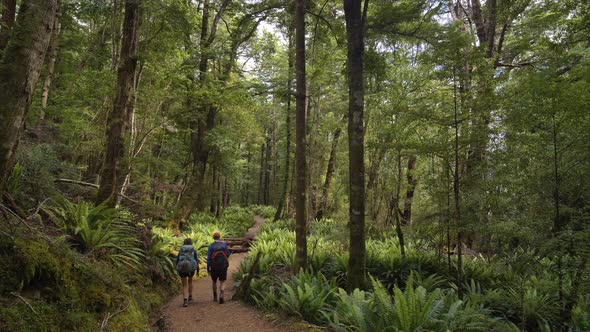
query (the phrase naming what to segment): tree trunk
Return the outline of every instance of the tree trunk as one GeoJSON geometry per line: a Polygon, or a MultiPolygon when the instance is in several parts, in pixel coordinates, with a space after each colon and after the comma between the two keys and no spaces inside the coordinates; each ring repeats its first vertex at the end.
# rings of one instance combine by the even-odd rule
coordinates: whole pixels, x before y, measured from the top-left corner
{"type": "Polygon", "coordinates": [[[296,201],[296,269],[306,269],[307,264],[306,213],[306,75],[305,52],[305,20],[306,0],[296,0],[295,27],[296,33],[295,40],[296,62],[296,168],[297,172],[296,201]]]}
{"type": "MultiPolygon", "coordinates": [[[[203,197],[205,179],[210,150],[210,146],[206,140],[207,135],[215,126],[215,118],[217,114],[217,108],[212,105],[205,105],[197,110],[197,119],[191,122],[190,126],[192,130],[191,141],[191,148],[193,156],[193,173],[185,191],[182,196],[178,204],[177,210],[171,220],[175,227],[181,228],[191,212],[196,208],[200,209],[204,208],[205,203],[203,197]]],[[[209,0],[205,0],[203,4],[203,10],[201,26],[200,44],[199,75],[199,83],[201,88],[205,88],[208,79],[209,61],[211,57],[211,52],[210,48],[216,37],[217,27],[222,15],[227,7],[231,2],[231,0],[224,0],[215,14],[209,30],[210,6],[209,0]]],[[[225,84],[229,75],[225,75],[222,79],[223,84],[225,84]]],[[[230,62],[235,58],[235,49],[230,57],[230,62]]],[[[231,70],[231,66],[227,66],[227,71],[231,70]]]]}
{"type": "Polygon", "coordinates": [[[117,75],[117,90],[112,111],[109,117],[106,136],[107,142],[105,157],[101,174],[99,188],[96,199],[97,204],[106,201],[109,206],[115,206],[119,192],[124,180],[124,176],[127,169],[127,163],[125,149],[125,137],[127,133],[128,117],[128,109],[133,106],[134,87],[137,63],[137,50],[139,42],[139,31],[141,19],[141,0],[125,0],[125,14],[123,26],[123,35],[121,47],[121,55],[117,75]]]}
{"type": "Polygon", "coordinates": [[[454,84],[453,90],[454,104],[454,165],[455,167],[453,177],[453,184],[454,200],[455,214],[457,229],[457,283],[459,296],[461,296],[463,291],[462,282],[463,277],[462,274],[462,230],[461,220],[460,199],[460,187],[459,176],[460,172],[459,163],[459,125],[457,103],[457,88],[455,76],[455,69],[453,78],[454,84]]]}
{"type": "Polygon", "coordinates": [[[15,22],[16,12],[16,0],[2,0],[3,5],[2,16],[0,22],[0,52],[5,49],[7,45],[10,38],[10,34],[15,22]]]}
{"type": "Polygon", "coordinates": [[[288,64],[287,89],[286,97],[287,99],[286,122],[286,153],[285,160],[284,181],[282,190],[278,205],[273,221],[279,220],[282,216],[288,189],[289,181],[289,173],[291,153],[291,100],[292,82],[293,60],[293,30],[292,28],[289,29],[288,64]]]}
{"type": "Polygon", "coordinates": [[[226,178],[224,178],[223,192],[222,195],[222,210],[224,210],[228,207],[230,206],[230,194],[229,190],[228,179],[226,178]]]}
{"type": "Polygon", "coordinates": [[[113,7],[111,25],[112,50],[111,59],[111,70],[115,70],[118,66],[119,54],[120,28],[121,24],[119,22],[119,15],[120,11],[119,4],[118,0],[113,0],[113,7]]]}
{"type": "MultiPolygon", "coordinates": [[[[562,223],[560,215],[560,187],[559,164],[558,139],[558,126],[555,117],[555,113],[552,116],[552,134],[553,156],[553,162],[554,184],[553,192],[554,210],[554,223],[552,231],[554,237],[558,241],[560,241],[560,236],[564,225],[562,223]]],[[[560,306],[560,312],[563,316],[569,314],[564,311],[565,306],[564,283],[564,276],[562,254],[558,254],[557,260],[558,278],[558,298],[560,306]]],[[[561,244],[557,247],[561,249],[561,244]]]]}
{"type": "Polygon", "coordinates": [[[324,217],[325,211],[327,207],[328,195],[332,180],[335,168],[336,156],[337,149],[338,143],[341,133],[341,128],[337,128],[334,132],[326,173],[325,181],[322,190],[320,200],[316,214],[314,219],[318,220],[324,217]]]}
{"type": "Polygon", "coordinates": [[[131,173],[132,167],[131,162],[139,153],[143,145],[143,142],[137,142],[137,132],[135,116],[135,107],[138,97],[138,92],[143,70],[143,61],[139,67],[135,76],[134,81],[133,95],[130,98],[130,104],[128,108],[129,135],[128,152],[128,167],[122,172],[125,172],[121,175],[124,179],[123,183],[121,187],[119,196],[117,199],[117,204],[120,204],[121,198],[125,194],[131,183],[131,173]]]}
{"type": "Polygon", "coordinates": [[[59,21],[57,17],[54,24],[54,25],[50,43],[48,51],[49,60],[47,64],[47,74],[45,78],[42,90],[41,103],[40,120],[44,120],[45,116],[45,112],[49,96],[51,84],[54,77],[55,65],[57,57],[59,40],[59,21]]]}
{"type": "Polygon", "coordinates": [[[264,181],[263,204],[268,206],[270,203],[270,182],[272,169],[271,165],[272,153],[272,149],[271,138],[269,134],[266,138],[265,164],[264,177],[264,181]]]}
{"type": "Polygon", "coordinates": [[[363,124],[364,102],[363,60],[364,50],[364,19],[369,0],[365,0],[365,11],[361,14],[361,0],[344,0],[344,6],[348,47],[348,64],[347,68],[349,93],[348,131],[349,141],[349,178],[350,186],[349,190],[350,238],[350,248],[348,276],[348,289],[365,288],[366,284],[366,264],[365,225],[365,180],[364,157],[364,129],[363,124]]]}
{"type": "Polygon", "coordinates": [[[402,219],[402,224],[405,225],[411,224],[412,220],[412,205],[414,194],[415,189],[417,184],[417,180],[415,174],[417,163],[417,158],[414,154],[408,159],[407,174],[406,174],[408,185],[404,205],[404,209],[402,219]]]}
{"type": "Polygon", "coordinates": [[[390,200],[388,206],[388,212],[386,218],[386,225],[390,225],[393,219],[394,223],[395,221],[396,232],[400,246],[400,252],[402,257],[405,257],[405,245],[404,236],[400,219],[399,206],[401,186],[402,171],[401,166],[401,151],[398,150],[397,159],[397,166],[398,174],[396,178],[396,186],[394,192],[392,192],[390,200]]]}
{"type": "Polygon", "coordinates": [[[266,150],[264,144],[261,145],[260,158],[259,180],[258,191],[258,196],[257,203],[258,205],[262,205],[263,200],[264,186],[264,171],[265,167],[264,163],[266,159],[265,159],[264,155],[266,150]]]}
{"type": "Polygon", "coordinates": [[[242,206],[246,206],[249,205],[249,195],[251,176],[251,159],[252,155],[251,151],[248,151],[247,160],[247,167],[246,176],[243,180],[245,184],[243,191],[242,202],[242,206]]]}
{"type": "Polygon", "coordinates": [[[18,18],[10,42],[4,51],[0,64],[0,196],[4,189],[4,181],[11,172],[22,129],[30,106],[35,88],[49,43],[59,8],[59,2],[55,0],[30,0],[21,2],[18,18]]]}

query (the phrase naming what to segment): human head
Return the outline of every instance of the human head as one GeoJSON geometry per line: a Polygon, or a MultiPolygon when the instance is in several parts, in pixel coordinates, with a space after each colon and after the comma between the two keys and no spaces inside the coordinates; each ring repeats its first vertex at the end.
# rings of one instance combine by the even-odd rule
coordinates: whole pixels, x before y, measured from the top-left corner
{"type": "Polygon", "coordinates": [[[213,239],[218,240],[220,239],[220,233],[218,232],[214,232],[213,235],[213,239]]]}
{"type": "Polygon", "coordinates": [[[183,241],[183,245],[192,245],[193,243],[192,244],[192,240],[191,238],[187,238],[183,241]]]}

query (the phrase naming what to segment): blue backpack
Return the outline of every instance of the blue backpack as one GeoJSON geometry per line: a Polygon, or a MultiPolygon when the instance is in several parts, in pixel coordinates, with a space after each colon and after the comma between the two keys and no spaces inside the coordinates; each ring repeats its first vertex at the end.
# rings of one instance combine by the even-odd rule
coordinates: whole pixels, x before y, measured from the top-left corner
{"type": "Polygon", "coordinates": [[[177,264],[176,269],[179,274],[190,274],[197,270],[198,264],[194,257],[195,250],[193,245],[183,245],[180,250],[177,264]]]}

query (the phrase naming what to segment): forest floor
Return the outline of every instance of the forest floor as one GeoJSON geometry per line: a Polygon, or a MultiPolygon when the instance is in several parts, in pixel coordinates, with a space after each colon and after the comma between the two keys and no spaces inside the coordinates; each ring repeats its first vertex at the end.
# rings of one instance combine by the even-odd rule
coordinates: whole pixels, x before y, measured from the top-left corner
{"type": "MultiPolygon", "coordinates": [[[[210,277],[201,278],[193,283],[193,303],[187,307],[183,307],[183,298],[182,293],[176,296],[164,306],[154,322],[152,322],[152,332],[169,331],[187,332],[192,331],[216,331],[254,331],[258,332],[285,331],[313,331],[312,328],[290,322],[277,322],[258,311],[253,307],[232,299],[233,293],[233,273],[237,271],[242,260],[246,257],[247,253],[236,253],[229,257],[230,266],[228,272],[228,279],[225,284],[225,304],[220,304],[212,300],[212,286],[210,277]]],[[[246,237],[254,237],[265,220],[257,215],[255,225],[247,231],[246,237]]]]}

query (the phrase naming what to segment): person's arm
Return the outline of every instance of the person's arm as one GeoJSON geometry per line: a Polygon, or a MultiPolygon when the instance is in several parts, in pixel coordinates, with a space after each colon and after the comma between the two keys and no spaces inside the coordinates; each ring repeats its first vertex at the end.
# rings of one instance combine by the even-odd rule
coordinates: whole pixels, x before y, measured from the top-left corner
{"type": "Polygon", "coordinates": [[[194,258],[196,262],[197,266],[196,267],[197,276],[200,272],[199,262],[197,250],[194,250],[194,258]]]}
{"type": "Polygon", "coordinates": [[[228,258],[231,254],[231,253],[226,242],[224,242],[226,254],[228,258]]]}
{"type": "Polygon", "coordinates": [[[211,259],[212,251],[212,247],[211,244],[208,248],[207,261],[207,272],[210,272],[211,270],[211,259]]]}

